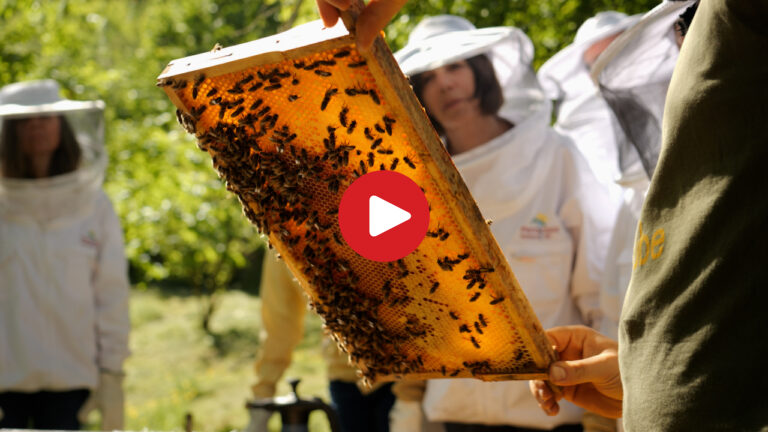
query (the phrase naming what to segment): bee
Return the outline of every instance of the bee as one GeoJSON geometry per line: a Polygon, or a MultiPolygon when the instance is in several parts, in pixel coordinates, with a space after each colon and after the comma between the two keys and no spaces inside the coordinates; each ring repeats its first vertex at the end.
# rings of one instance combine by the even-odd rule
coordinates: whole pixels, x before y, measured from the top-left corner
{"type": "Polygon", "coordinates": [[[430,289],[430,294],[434,293],[440,285],[439,282],[434,282],[434,283],[430,289]]]}
{"type": "Polygon", "coordinates": [[[271,91],[276,90],[281,88],[283,86],[279,83],[275,83],[277,84],[268,85],[270,86],[264,87],[265,92],[266,91],[271,91]]]}
{"type": "Polygon", "coordinates": [[[362,174],[366,174],[367,172],[367,167],[366,167],[364,162],[362,160],[358,162],[360,163],[359,164],[360,168],[362,174]]]}
{"type": "Polygon", "coordinates": [[[373,142],[374,138],[371,134],[370,128],[366,127],[364,130],[364,134],[367,139],[373,142]]]}
{"type": "Polygon", "coordinates": [[[199,90],[197,86],[194,86],[192,90],[192,96],[193,100],[196,100],[198,93],[199,90]]]}
{"type": "Polygon", "coordinates": [[[443,232],[440,236],[439,240],[444,241],[449,237],[450,233],[446,232],[443,232]]]}
{"type": "Polygon", "coordinates": [[[333,57],[336,58],[342,58],[346,57],[350,55],[350,51],[346,49],[345,49],[334,54],[333,57]]]}
{"type": "Polygon", "coordinates": [[[338,93],[338,89],[336,88],[329,88],[325,93],[324,97],[321,104],[321,110],[325,110],[325,109],[330,101],[331,97],[338,93]]]}
{"type": "Polygon", "coordinates": [[[230,106],[232,107],[237,106],[243,103],[244,101],[244,99],[242,98],[238,98],[237,100],[230,102],[230,106]]]}
{"type": "Polygon", "coordinates": [[[372,89],[368,91],[368,93],[375,104],[380,105],[380,100],[378,95],[375,90],[372,89]]]}
{"type": "Polygon", "coordinates": [[[236,87],[240,87],[251,82],[254,78],[255,77],[251,74],[248,75],[236,83],[236,87]]]}
{"type": "Polygon", "coordinates": [[[347,128],[347,133],[350,134],[353,132],[357,124],[356,120],[352,120],[347,128]]]}
{"type": "Polygon", "coordinates": [[[172,88],[176,90],[182,89],[186,88],[188,83],[187,80],[178,80],[173,83],[172,88]]]}
{"type": "Polygon", "coordinates": [[[248,92],[254,92],[261,88],[263,85],[263,83],[262,82],[258,82],[256,83],[248,89],[248,92]]]}
{"type": "Polygon", "coordinates": [[[317,69],[313,71],[315,72],[314,73],[322,77],[330,77],[332,74],[329,72],[323,70],[317,69]]]}
{"type": "Polygon", "coordinates": [[[445,365],[442,365],[441,368],[441,373],[444,377],[446,374],[446,369],[445,365]]]}
{"type": "Polygon", "coordinates": [[[320,65],[329,66],[334,66],[336,65],[336,61],[334,60],[319,60],[316,62],[320,65]]]}
{"type": "Polygon", "coordinates": [[[228,108],[224,105],[220,105],[220,109],[219,116],[218,114],[219,119],[223,119],[224,115],[228,108]]]}
{"type": "Polygon", "coordinates": [[[383,164],[385,163],[381,163],[379,168],[381,172],[382,171],[385,171],[386,169],[385,165],[383,164]]]}
{"type": "MultiPolygon", "coordinates": [[[[480,296],[481,295],[480,292],[475,292],[472,297],[471,297],[469,301],[472,302],[476,301],[480,296]]],[[[492,304],[494,304],[493,301],[492,304]]]]}
{"type": "Polygon", "coordinates": [[[457,376],[460,372],[460,370],[459,369],[455,370],[452,374],[451,372],[450,376],[453,377],[457,376]]]}
{"type": "Polygon", "coordinates": [[[374,154],[373,152],[369,152],[367,156],[368,164],[371,168],[374,164],[374,154]]]}
{"type": "MultiPolygon", "coordinates": [[[[410,168],[415,169],[416,167],[414,163],[406,156],[402,158],[404,159],[403,160],[410,168]]],[[[445,240],[443,239],[441,238],[441,240],[445,240]]]]}
{"type": "Polygon", "coordinates": [[[206,95],[206,97],[210,97],[209,98],[216,94],[218,91],[218,89],[214,88],[212,88],[206,95]]]}
{"type": "Polygon", "coordinates": [[[300,82],[298,78],[299,77],[294,76],[291,82],[292,85],[295,86],[299,84],[300,82]]]}
{"type": "Polygon", "coordinates": [[[515,357],[515,361],[521,361],[524,356],[524,351],[518,349],[515,357]]]}
{"type": "MultiPolygon", "coordinates": [[[[383,141],[382,138],[378,138],[374,140],[371,146],[371,150],[375,150],[382,142],[383,141]]],[[[378,153],[386,154],[381,150],[377,150],[378,153]]]]}
{"type": "Polygon", "coordinates": [[[453,320],[458,320],[459,318],[459,317],[455,312],[451,311],[450,310],[449,315],[453,320]]]}
{"type": "Polygon", "coordinates": [[[347,66],[351,68],[357,68],[366,65],[366,61],[364,60],[353,63],[349,63],[347,66]]]}
{"type": "Polygon", "coordinates": [[[230,115],[232,118],[236,117],[244,111],[244,107],[240,106],[232,113],[230,115]]]}
{"type": "Polygon", "coordinates": [[[394,158],[394,159],[391,164],[389,169],[391,170],[395,170],[398,164],[399,160],[398,158],[394,158]]]}
{"type": "Polygon", "coordinates": [[[480,334],[483,334],[483,332],[479,323],[478,322],[474,322],[474,326],[476,331],[480,334]]]}
{"type": "Polygon", "coordinates": [[[293,64],[293,66],[297,69],[303,69],[305,66],[305,62],[303,61],[298,61],[293,64]]]}
{"type": "Polygon", "coordinates": [[[482,313],[478,315],[478,319],[480,323],[483,327],[487,327],[487,323],[482,313]]]}
{"type": "Polygon", "coordinates": [[[267,106],[264,107],[264,108],[255,115],[255,119],[257,119],[265,114],[270,111],[271,107],[267,106]]]}
{"type": "Polygon", "coordinates": [[[347,115],[349,111],[349,109],[347,106],[343,106],[339,114],[339,120],[341,125],[345,127],[349,126],[348,125],[347,120],[347,115]]]}
{"type": "Polygon", "coordinates": [[[374,126],[375,129],[380,133],[385,133],[385,129],[378,123],[377,122],[374,126]]]}
{"type": "MultiPolygon", "coordinates": [[[[382,148],[375,151],[377,152],[377,153],[389,155],[389,154],[393,154],[393,150],[391,149],[386,149],[382,148]]],[[[381,139],[380,137],[377,141],[381,139]]],[[[374,144],[376,143],[375,141],[374,144]]]]}
{"type": "Polygon", "coordinates": [[[471,336],[470,339],[472,343],[475,347],[475,348],[479,349],[480,347],[479,343],[477,341],[474,337],[475,336],[471,336]]]}
{"type": "Polygon", "coordinates": [[[287,99],[288,99],[289,102],[292,102],[298,99],[299,99],[300,96],[294,94],[290,94],[292,95],[289,95],[287,99]]]}
{"type": "Polygon", "coordinates": [[[457,256],[457,259],[461,261],[462,261],[468,258],[469,256],[468,252],[457,256]]]}
{"type": "Polygon", "coordinates": [[[384,118],[383,119],[387,133],[387,134],[391,136],[392,134],[392,126],[396,121],[392,118],[386,115],[382,117],[384,118]]]}
{"type": "Polygon", "coordinates": [[[236,86],[230,89],[226,91],[229,93],[232,94],[240,94],[244,93],[244,91],[241,87],[237,86],[236,86]]]}
{"type": "Polygon", "coordinates": [[[462,324],[459,328],[459,332],[462,333],[466,332],[467,333],[471,333],[471,331],[469,328],[466,324],[462,324]]]}
{"type": "Polygon", "coordinates": [[[489,303],[492,305],[498,304],[498,303],[502,302],[505,298],[503,295],[497,298],[493,298],[493,300],[489,303]]]}
{"type": "Polygon", "coordinates": [[[335,242],[339,245],[343,246],[344,244],[339,237],[339,236],[335,231],[333,234],[333,238],[335,242]]]}

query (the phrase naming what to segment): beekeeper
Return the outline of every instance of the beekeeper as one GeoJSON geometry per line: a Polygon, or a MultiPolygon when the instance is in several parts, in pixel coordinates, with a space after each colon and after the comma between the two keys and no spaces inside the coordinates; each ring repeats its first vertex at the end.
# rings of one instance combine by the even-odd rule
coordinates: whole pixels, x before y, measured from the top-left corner
{"type": "Polygon", "coordinates": [[[123,363],[129,352],[128,281],[121,226],[109,200],[101,189],[107,158],[103,141],[103,103],[99,101],[80,102],[60,98],[58,83],[51,80],[14,83],[0,89],[0,282],[0,421],[0,428],[79,429],[78,413],[90,395],[102,414],[102,429],[121,429],[123,425],[123,363]]]}
{"type": "Polygon", "coordinates": [[[640,15],[628,16],[622,13],[613,11],[604,11],[587,20],[580,26],[572,43],[556,54],[540,67],[537,75],[547,97],[555,102],[556,110],[556,118],[555,129],[571,138],[578,149],[587,161],[601,185],[607,189],[617,204],[621,201],[621,189],[615,182],[620,175],[617,146],[615,141],[610,110],[589,75],[590,68],[603,50],[626,29],[639,20],[640,15]]]}
{"type": "MultiPolygon", "coordinates": [[[[550,128],[551,105],[544,94],[531,67],[534,46],[524,33],[513,27],[476,28],[464,18],[443,15],[424,19],[414,29],[405,48],[394,54],[404,73],[410,77],[413,87],[485,218],[493,220],[491,229],[543,327],[571,323],[597,324],[600,319],[598,300],[599,287],[611,220],[604,210],[610,203],[571,141],[550,128]]],[[[445,423],[446,432],[484,429],[493,426],[513,426],[521,430],[581,430],[582,410],[572,405],[563,407],[557,418],[544,416],[530,396],[527,383],[514,381],[489,383],[471,379],[428,380],[423,391],[410,382],[396,383],[395,393],[398,397],[392,416],[392,430],[419,431],[422,409],[428,420],[445,423]]]]}
{"type": "MultiPolygon", "coordinates": [[[[597,60],[592,71],[592,75],[607,98],[613,117],[615,136],[614,140],[619,172],[615,182],[622,189],[622,201],[609,245],[600,302],[604,317],[600,329],[602,333],[617,339],[619,318],[632,271],[635,235],[644,199],[648,190],[653,167],[655,167],[661,143],[661,122],[666,95],[679,52],[678,37],[683,29],[690,25],[695,1],[665,1],[643,16],[611,44],[597,60]]],[[[648,247],[644,247],[638,256],[639,262],[646,262],[653,252],[649,240],[648,247]]]]}

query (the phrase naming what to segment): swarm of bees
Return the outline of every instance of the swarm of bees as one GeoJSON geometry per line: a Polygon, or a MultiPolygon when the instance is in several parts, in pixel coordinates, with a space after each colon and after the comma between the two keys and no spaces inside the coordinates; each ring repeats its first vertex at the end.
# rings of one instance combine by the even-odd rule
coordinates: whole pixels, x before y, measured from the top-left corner
{"type": "Polygon", "coordinates": [[[526,373],[542,369],[536,365],[523,331],[518,331],[504,303],[506,290],[492,279],[495,268],[474,258],[467,240],[445,202],[452,199],[425,168],[425,155],[414,150],[410,119],[397,114],[393,101],[385,99],[365,60],[347,38],[346,43],[302,57],[242,68],[236,72],[217,73],[205,68],[159,79],[158,83],[178,105],[177,119],[185,130],[196,137],[199,149],[210,154],[214,166],[230,191],[240,199],[246,217],[275,245],[307,291],[311,307],[323,318],[325,327],[369,381],[407,377],[487,377],[526,373]],[[337,212],[342,193],[355,179],[377,169],[402,172],[421,186],[430,204],[430,231],[414,253],[396,262],[378,263],[360,257],[347,246],[338,228],[337,212]]]}

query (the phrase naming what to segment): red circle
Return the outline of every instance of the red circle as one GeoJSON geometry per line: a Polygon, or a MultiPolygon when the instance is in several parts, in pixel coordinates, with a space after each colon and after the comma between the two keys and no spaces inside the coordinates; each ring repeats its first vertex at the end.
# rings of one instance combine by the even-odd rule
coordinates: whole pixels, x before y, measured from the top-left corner
{"type": "Polygon", "coordinates": [[[338,217],[341,234],[352,249],[365,258],[380,262],[394,261],[404,257],[414,251],[425,237],[429,224],[429,205],[420,187],[405,175],[392,171],[376,171],[364,175],[353,182],[344,193],[340,201],[338,217]],[[371,225],[383,221],[386,228],[388,220],[379,214],[371,215],[369,210],[372,200],[384,200],[384,207],[393,206],[410,214],[410,219],[398,224],[374,236],[370,233],[371,225]]]}

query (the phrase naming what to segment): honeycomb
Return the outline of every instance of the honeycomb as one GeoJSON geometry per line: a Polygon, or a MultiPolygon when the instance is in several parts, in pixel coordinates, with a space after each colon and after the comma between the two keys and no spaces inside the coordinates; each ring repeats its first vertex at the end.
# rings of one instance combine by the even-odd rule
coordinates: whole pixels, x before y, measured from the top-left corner
{"type": "Polygon", "coordinates": [[[196,136],[199,148],[210,154],[214,168],[240,201],[246,216],[279,252],[309,296],[311,306],[322,318],[327,329],[369,382],[406,378],[474,377],[486,380],[543,378],[554,355],[520,287],[473,200],[383,40],[378,39],[372,51],[362,54],[356,50],[352,37],[342,25],[327,30],[317,21],[265,39],[172,61],[157,81],[178,108],[176,117],[187,132],[196,136]],[[346,244],[339,230],[337,214],[341,195],[356,178],[376,170],[398,171],[420,185],[430,205],[429,233],[415,251],[397,262],[383,263],[362,258],[346,244]]]}

